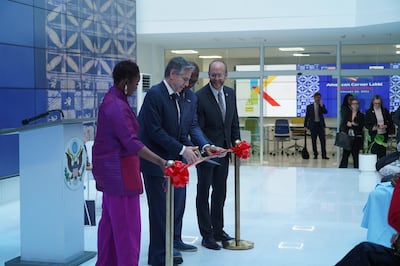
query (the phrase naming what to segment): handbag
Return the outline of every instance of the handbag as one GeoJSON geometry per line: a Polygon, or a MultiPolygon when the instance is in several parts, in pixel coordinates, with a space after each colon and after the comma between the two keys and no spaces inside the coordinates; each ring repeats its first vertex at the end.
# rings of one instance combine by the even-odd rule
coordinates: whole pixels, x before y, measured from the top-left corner
{"type": "Polygon", "coordinates": [[[303,160],[304,159],[309,159],[310,155],[309,157],[309,153],[307,149],[307,136],[305,131],[304,136],[304,147],[301,152],[303,160]]]}
{"type": "Polygon", "coordinates": [[[341,147],[346,150],[351,150],[353,145],[354,137],[348,135],[347,133],[341,131],[336,133],[336,136],[334,145],[340,147],[341,147]]]}

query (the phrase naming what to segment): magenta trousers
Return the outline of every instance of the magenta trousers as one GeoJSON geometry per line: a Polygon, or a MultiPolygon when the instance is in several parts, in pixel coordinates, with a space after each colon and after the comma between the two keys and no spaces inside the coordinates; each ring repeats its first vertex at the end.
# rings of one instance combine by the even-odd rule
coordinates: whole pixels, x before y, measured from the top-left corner
{"type": "Polygon", "coordinates": [[[139,195],[131,196],[116,196],[103,193],[102,214],[98,227],[98,256],[96,266],[137,266],[139,261],[140,248],[141,232],[140,204],[139,195]]]}

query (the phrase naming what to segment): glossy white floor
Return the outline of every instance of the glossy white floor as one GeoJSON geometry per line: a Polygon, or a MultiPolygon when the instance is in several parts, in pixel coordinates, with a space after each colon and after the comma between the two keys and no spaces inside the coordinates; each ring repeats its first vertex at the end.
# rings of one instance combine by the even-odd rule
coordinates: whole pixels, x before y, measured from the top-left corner
{"type": "MultiPolygon", "coordinates": [[[[226,250],[214,251],[203,248],[197,225],[195,210],[196,177],[195,170],[191,168],[186,211],[184,219],[184,240],[198,246],[198,251],[194,253],[183,253],[184,265],[236,265],[313,266],[332,266],[356,244],[366,239],[366,231],[360,227],[363,207],[370,192],[378,181],[375,173],[362,173],[354,169],[286,167],[252,166],[241,166],[241,239],[253,241],[255,245],[254,249],[243,251],[234,251],[226,250]]],[[[20,255],[19,224],[19,201],[0,204],[0,265],[13,258],[20,255]]],[[[225,231],[234,236],[234,171],[233,166],[230,170],[228,194],[225,209],[225,231]]],[[[142,247],[140,265],[147,265],[148,227],[147,205],[145,195],[141,196],[142,219],[142,247]]],[[[85,250],[96,251],[96,235],[97,227],[85,227],[85,250]]],[[[332,159],[328,161],[318,159],[314,163],[330,164],[324,167],[335,167],[332,159]]],[[[87,266],[95,265],[96,258],[83,264],[87,266]]],[[[97,205],[102,197],[98,196],[97,205]]],[[[101,213],[98,208],[97,217],[101,213]]]]}

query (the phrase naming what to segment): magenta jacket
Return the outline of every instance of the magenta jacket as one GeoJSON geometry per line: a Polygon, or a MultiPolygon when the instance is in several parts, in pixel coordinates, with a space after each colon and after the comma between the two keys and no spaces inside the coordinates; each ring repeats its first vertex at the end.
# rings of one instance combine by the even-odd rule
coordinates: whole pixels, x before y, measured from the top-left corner
{"type": "Polygon", "coordinates": [[[140,165],[137,153],[144,145],[137,137],[139,126],[135,115],[128,103],[126,95],[116,87],[112,87],[105,96],[99,109],[97,125],[97,131],[93,148],[93,174],[96,181],[96,186],[98,190],[112,195],[135,195],[143,193],[143,188],[140,173],[140,165]]]}

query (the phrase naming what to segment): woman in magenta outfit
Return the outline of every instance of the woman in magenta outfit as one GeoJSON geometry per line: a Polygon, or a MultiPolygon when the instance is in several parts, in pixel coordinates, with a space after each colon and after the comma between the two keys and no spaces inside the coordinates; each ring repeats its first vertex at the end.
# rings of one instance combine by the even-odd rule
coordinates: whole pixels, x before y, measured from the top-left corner
{"type": "Polygon", "coordinates": [[[143,193],[142,183],[140,173],[139,156],[158,165],[163,169],[166,161],[149,150],[137,137],[139,126],[135,115],[128,103],[127,96],[131,96],[136,89],[140,78],[139,67],[133,61],[122,61],[116,65],[113,71],[114,84],[105,96],[99,109],[96,135],[93,148],[93,172],[97,189],[103,192],[102,215],[98,227],[98,257],[96,265],[113,266],[123,265],[128,266],[138,265],[140,250],[141,227],[139,194],[143,193]]]}

